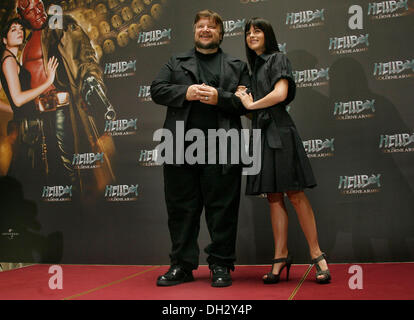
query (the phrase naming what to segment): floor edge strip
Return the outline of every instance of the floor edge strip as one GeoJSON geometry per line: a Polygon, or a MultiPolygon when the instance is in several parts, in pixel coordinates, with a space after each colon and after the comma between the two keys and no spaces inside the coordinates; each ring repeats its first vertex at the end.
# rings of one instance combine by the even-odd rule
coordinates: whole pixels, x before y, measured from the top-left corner
{"type": "Polygon", "coordinates": [[[288,299],[289,300],[293,300],[293,299],[297,293],[303,283],[307,277],[311,270],[313,266],[313,264],[311,264],[306,271],[301,280],[292,293],[288,299]]]}
{"type": "Polygon", "coordinates": [[[62,299],[63,300],[71,300],[79,297],[96,291],[110,286],[116,284],[120,283],[147,272],[160,268],[160,266],[154,266],[148,269],[131,275],[123,278],[104,285],[102,285],[96,288],[91,289],[87,291],[76,294],[62,299]]]}

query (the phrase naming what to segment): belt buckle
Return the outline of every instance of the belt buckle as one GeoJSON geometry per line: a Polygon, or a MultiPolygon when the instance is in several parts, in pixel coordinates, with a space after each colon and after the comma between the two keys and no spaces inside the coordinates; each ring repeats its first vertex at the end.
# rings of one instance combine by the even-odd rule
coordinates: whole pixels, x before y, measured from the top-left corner
{"type": "Polygon", "coordinates": [[[48,112],[55,111],[56,109],[56,105],[55,96],[53,95],[47,95],[43,96],[39,96],[37,99],[36,97],[36,104],[39,112],[43,113],[44,112],[48,112]]]}
{"type": "Polygon", "coordinates": [[[69,93],[67,92],[57,92],[56,94],[56,98],[57,104],[56,106],[57,108],[69,105],[69,93]]]}
{"type": "Polygon", "coordinates": [[[36,104],[38,109],[41,113],[46,112],[54,111],[58,108],[63,107],[69,105],[69,93],[67,92],[61,92],[55,91],[57,92],[51,92],[45,95],[39,96],[36,100],[36,104]]]}

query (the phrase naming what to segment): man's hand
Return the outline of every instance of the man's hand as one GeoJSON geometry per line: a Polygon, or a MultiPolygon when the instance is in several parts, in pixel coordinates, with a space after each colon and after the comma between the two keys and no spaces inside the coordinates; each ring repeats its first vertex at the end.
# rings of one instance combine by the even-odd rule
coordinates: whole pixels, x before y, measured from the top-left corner
{"type": "Polygon", "coordinates": [[[189,101],[194,101],[196,100],[201,102],[205,104],[216,105],[218,102],[218,92],[214,87],[208,86],[203,83],[204,84],[200,85],[195,84],[188,87],[186,95],[186,99],[189,101]]]}
{"type": "Polygon", "coordinates": [[[236,94],[237,92],[241,93],[243,92],[247,93],[247,87],[242,85],[239,85],[237,88],[236,94]]]}
{"type": "Polygon", "coordinates": [[[194,85],[189,86],[187,90],[186,96],[186,100],[191,101],[200,100],[199,87],[200,89],[201,85],[194,84],[194,85]]]}
{"type": "Polygon", "coordinates": [[[218,101],[218,92],[216,88],[202,84],[199,88],[200,102],[211,105],[217,105],[218,101]]]}

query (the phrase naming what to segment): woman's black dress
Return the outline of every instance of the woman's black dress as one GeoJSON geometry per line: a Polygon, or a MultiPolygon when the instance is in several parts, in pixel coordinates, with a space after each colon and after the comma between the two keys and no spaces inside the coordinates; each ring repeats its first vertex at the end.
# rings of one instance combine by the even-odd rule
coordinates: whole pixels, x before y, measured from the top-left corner
{"type": "Polygon", "coordinates": [[[256,175],[249,175],[247,178],[246,195],[256,195],[267,193],[283,192],[315,187],[316,183],[310,163],[294,123],[285,107],[295,98],[296,85],[294,81],[290,62],[284,54],[277,52],[272,54],[262,54],[256,58],[252,78],[252,91],[255,102],[264,97],[272,91],[277,81],[283,78],[288,80],[289,84],[288,95],[285,101],[271,107],[258,110],[253,113],[252,129],[261,129],[261,171],[256,175]]]}
{"type": "Polygon", "coordinates": [[[13,155],[7,175],[12,176],[21,181],[26,181],[31,180],[39,182],[38,171],[33,169],[44,165],[41,163],[41,147],[40,122],[36,120],[39,113],[36,109],[34,101],[30,101],[19,107],[15,105],[11,96],[7,81],[3,71],[3,64],[6,59],[15,59],[20,68],[19,75],[21,90],[24,91],[31,89],[31,76],[30,72],[20,65],[16,57],[11,53],[2,59],[0,67],[0,79],[5,92],[13,112],[13,120],[8,123],[8,135],[16,137],[13,146],[13,155]],[[36,130],[33,129],[33,123],[35,123],[36,130]]]}
{"type": "Polygon", "coordinates": [[[35,105],[33,100],[19,107],[15,105],[11,97],[8,83],[3,72],[3,64],[6,59],[15,59],[20,68],[19,77],[20,84],[22,92],[31,89],[31,76],[30,72],[20,65],[17,59],[14,55],[10,53],[3,58],[1,62],[0,79],[6,95],[9,101],[11,107],[13,111],[13,120],[16,121],[28,118],[33,115],[36,109],[35,105]]]}

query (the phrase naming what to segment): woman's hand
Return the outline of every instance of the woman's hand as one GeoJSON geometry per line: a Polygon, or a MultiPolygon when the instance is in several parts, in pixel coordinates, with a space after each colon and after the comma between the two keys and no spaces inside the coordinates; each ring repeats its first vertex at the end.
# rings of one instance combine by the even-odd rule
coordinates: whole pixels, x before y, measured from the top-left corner
{"type": "Polygon", "coordinates": [[[55,57],[51,57],[48,62],[46,73],[47,73],[47,81],[49,85],[52,85],[54,81],[56,73],[57,68],[59,64],[56,58],[55,57]]]}
{"type": "Polygon", "coordinates": [[[235,94],[238,98],[239,97],[244,107],[249,110],[253,110],[253,98],[250,92],[248,95],[246,91],[247,89],[247,88],[243,86],[239,86],[235,94]]]}

